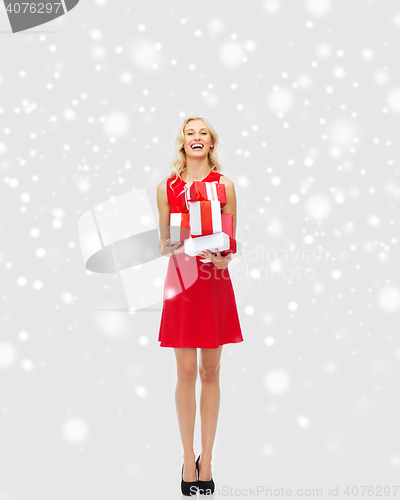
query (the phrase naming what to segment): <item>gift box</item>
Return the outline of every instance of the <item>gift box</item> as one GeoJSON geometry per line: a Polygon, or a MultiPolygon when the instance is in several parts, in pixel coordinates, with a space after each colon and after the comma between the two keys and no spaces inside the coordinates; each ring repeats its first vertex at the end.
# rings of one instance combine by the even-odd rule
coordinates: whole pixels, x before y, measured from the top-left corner
{"type": "Polygon", "coordinates": [[[184,241],[185,239],[190,238],[190,218],[188,213],[170,213],[170,241],[172,245],[180,241],[184,241]]]}
{"type": "Polygon", "coordinates": [[[233,233],[233,214],[229,213],[221,213],[221,218],[222,232],[227,234],[231,237],[233,238],[234,234],[233,233]]]}
{"type": "Polygon", "coordinates": [[[207,182],[195,181],[190,184],[189,190],[189,200],[196,201],[219,201],[222,209],[227,203],[225,185],[217,182],[219,181],[207,182]]]}
{"type": "MultiPolygon", "coordinates": [[[[220,250],[220,254],[223,256],[225,256],[229,254],[230,253],[235,254],[237,251],[237,246],[236,241],[233,237],[229,236],[229,245],[228,249],[222,250],[220,250]]],[[[219,248],[218,246],[217,248],[219,248]]]]}
{"type": "Polygon", "coordinates": [[[221,232],[196,238],[192,238],[185,240],[184,248],[184,252],[188,255],[193,257],[197,255],[202,251],[207,249],[214,253],[216,252],[216,248],[218,248],[221,254],[226,254],[231,252],[236,254],[236,240],[231,237],[225,233],[221,232]]]}
{"type": "Polygon", "coordinates": [[[203,201],[189,201],[190,231],[191,237],[198,237],[216,233],[222,233],[222,222],[220,208],[220,201],[213,201],[205,200],[203,201]]]}
{"type": "Polygon", "coordinates": [[[230,245],[228,249],[220,252],[222,256],[226,256],[229,253],[235,253],[237,252],[237,248],[236,241],[233,237],[234,236],[233,231],[233,214],[229,213],[224,213],[226,214],[221,214],[222,230],[222,232],[227,234],[230,238],[230,245]]]}
{"type": "MultiPolygon", "coordinates": [[[[229,253],[237,253],[237,247],[236,240],[233,239],[233,214],[229,213],[222,213],[221,216],[222,228],[222,232],[228,234],[232,238],[232,242],[230,239],[230,248],[226,250],[220,252],[222,256],[226,256],[229,253]]],[[[212,261],[207,258],[199,260],[204,263],[212,261]]]]}
{"type": "Polygon", "coordinates": [[[227,204],[225,185],[224,184],[218,183],[218,181],[209,182],[197,181],[193,181],[186,184],[181,192],[178,196],[183,195],[184,206],[189,210],[189,201],[219,201],[222,208],[227,204]]]}

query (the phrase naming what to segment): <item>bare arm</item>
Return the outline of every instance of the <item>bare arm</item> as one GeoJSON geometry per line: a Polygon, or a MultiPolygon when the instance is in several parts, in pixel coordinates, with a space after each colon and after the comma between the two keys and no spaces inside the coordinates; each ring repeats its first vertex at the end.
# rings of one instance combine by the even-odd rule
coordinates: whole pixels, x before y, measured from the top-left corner
{"type": "Polygon", "coordinates": [[[236,201],[236,196],[234,184],[229,178],[225,176],[221,176],[220,183],[224,184],[226,192],[227,204],[222,208],[221,213],[229,213],[233,214],[233,238],[236,239],[236,218],[237,214],[236,201]]]}
{"type": "Polygon", "coordinates": [[[162,255],[168,257],[169,257],[175,253],[182,253],[184,248],[180,241],[173,245],[168,241],[170,238],[170,218],[171,208],[168,200],[166,188],[166,183],[168,176],[157,186],[157,203],[159,214],[160,242],[159,248],[162,255]]]}
{"type": "Polygon", "coordinates": [[[168,200],[166,188],[166,183],[168,176],[162,180],[162,181],[157,187],[157,203],[159,214],[160,241],[160,250],[165,241],[170,238],[170,229],[169,231],[170,217],[171,209],[168,200]]]}

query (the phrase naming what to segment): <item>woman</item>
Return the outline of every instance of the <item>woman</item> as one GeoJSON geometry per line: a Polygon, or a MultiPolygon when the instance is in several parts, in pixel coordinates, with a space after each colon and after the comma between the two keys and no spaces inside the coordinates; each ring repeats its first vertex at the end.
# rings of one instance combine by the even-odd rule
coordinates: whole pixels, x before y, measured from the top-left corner
{"type": "Polygon", "coordinates": [[[243,342],[232,283],[227,267],[232,257],[231,253],[224,257],[217,248],[215,254],[207,250],[195,257],[188,257],[184,252],[184,244],[179,242],[171,246],[169,230],[171,213],[187,213],[183,186],[195,180],[206,182],[216,181],[225,184],[227,202],[220,212],[233,214],[234,228],[233,238],[236,238],[236,196],[233,182],[220,173],[221,167],[217,157],[218,135],[206,118],[191,117],[185,119],[176,137],[176,155],[172,164],[172,174],[164,179],[157,187],[157,203],[159,212],[160,242],[161,253],[169,259],[164,289],[164,301],[159,335],[160,347],[174,347],[177,364],[177,382],[175,398],[183,450],[184,463],[182,467],[181,490],[184,495],[196,494],[197,489],[206,494],[213,493],[215,487],[211,471],[212,452],[216,431],[220,399],[219,376],[222,344],[243,342]],[[202,387],[200,401],[202,451],[196,461],[193,445],[196,408],[195,387],[197,376],[197,348],[201,348],[199,372],[202,387]],[[187,278],[193,275],[193,267],[196,272],[194,281],[187,278]]]}

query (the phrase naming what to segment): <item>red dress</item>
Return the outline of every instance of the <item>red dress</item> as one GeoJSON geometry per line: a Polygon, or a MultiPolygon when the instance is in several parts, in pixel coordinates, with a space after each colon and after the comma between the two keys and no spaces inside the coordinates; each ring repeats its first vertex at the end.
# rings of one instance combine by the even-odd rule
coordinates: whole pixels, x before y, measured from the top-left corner
{"type": "MultiPolygon", "coordinates": [[[[200,256],[191,257],[182,252],[169,258],[163,294],[163,307],[158,340],[162,347],[217,348],[223,344],[238,343],[243,341],[234,292],[228,268],[220,269],[211,262],[203,263],[200,256]]],[[[167,194],[172,213],[178,212],[183,213],[188,211],[185,205],[183,193],[179,196],[186,183],[178,177],[171,187],[171,183],[176,177],[167,178],[167,194]]],[[[206,182],[219,181],[222,174],[212,171],[202,181],[206,182]]]]}

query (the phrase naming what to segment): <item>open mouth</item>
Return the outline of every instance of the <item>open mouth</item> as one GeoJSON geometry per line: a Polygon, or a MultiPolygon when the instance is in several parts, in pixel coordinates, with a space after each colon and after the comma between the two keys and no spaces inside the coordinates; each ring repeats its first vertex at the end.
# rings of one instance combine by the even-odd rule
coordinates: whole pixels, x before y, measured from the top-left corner
{"type": "Polygon", "coordinates": [[[204,146],[200,144],[195,144],[190,147],[193,149],[203,149],[204,146]]]}

